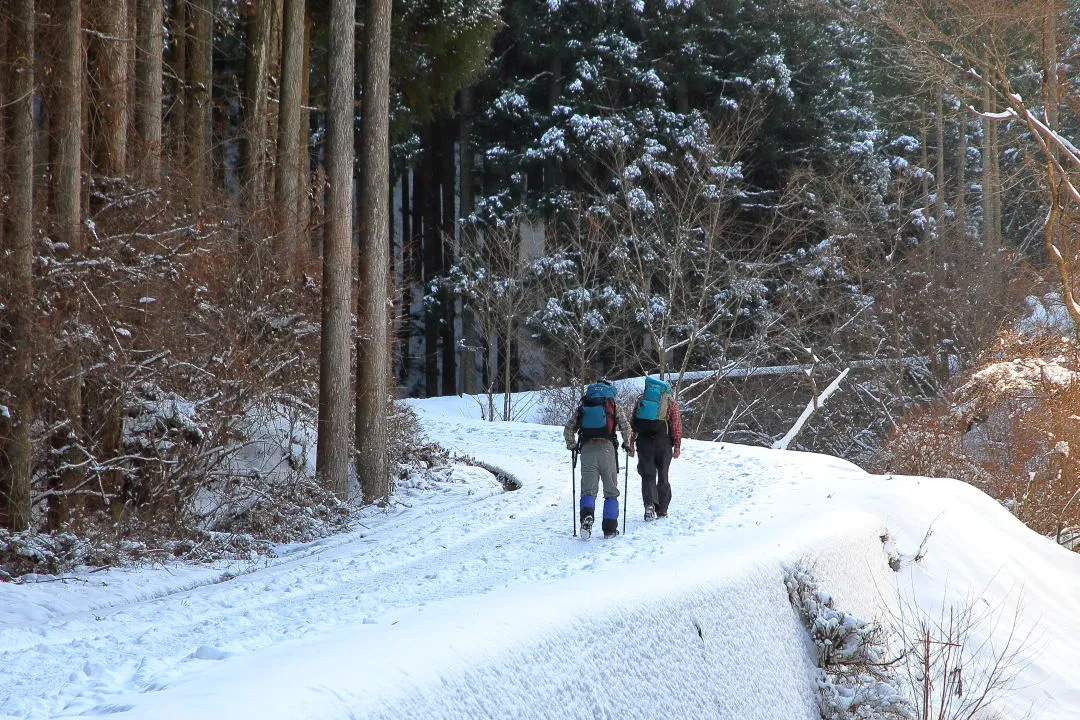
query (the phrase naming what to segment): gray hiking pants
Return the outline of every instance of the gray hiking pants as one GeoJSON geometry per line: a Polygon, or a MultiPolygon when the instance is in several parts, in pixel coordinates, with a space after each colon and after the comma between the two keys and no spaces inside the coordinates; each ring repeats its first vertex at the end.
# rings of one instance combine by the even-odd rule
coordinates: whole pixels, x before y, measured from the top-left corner
{"type": "Polygon", "coordinates": [[[581,496],[590,495],[596,498],[599,482],[603,480],[604,498],[619,497],[618,480],[618,464],[617,453],[613,443],[606,439],[584,441],[580,451],[581,470],[581,496]]]}

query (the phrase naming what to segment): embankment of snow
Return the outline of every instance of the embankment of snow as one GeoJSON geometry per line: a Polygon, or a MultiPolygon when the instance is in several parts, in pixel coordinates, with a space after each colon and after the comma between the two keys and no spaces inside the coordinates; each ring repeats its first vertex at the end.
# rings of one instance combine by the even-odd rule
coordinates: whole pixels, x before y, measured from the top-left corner
{"type": "MultiPolygon", "coordinates": [[[[861,599],[870,606],[855,609],[872,617],[878,597],[865,589],[883,585],[889,572],[879,538],[881,522],[871,516],[843,521],[823,516],[794,528],[787,539],[750,531],[756,541],[735,551],[718,536],[700,534],[693,546],[634,567],[617,567],[552,582],[448,600],[395,613],[375,623],[343,629],[318,641],[286,644],[221,663],[192,658],[208,665],[161,692],[142,693],[114,706],[128,718],[336,718],[616,718],[715,718],[817,720],[812,650],[805,631],[790,605],[783,584],[784,564],[811,555],[827,572],[838,600],[861,599]]],[[[213,651],[201,655],[217,661],[213,651]]]]}

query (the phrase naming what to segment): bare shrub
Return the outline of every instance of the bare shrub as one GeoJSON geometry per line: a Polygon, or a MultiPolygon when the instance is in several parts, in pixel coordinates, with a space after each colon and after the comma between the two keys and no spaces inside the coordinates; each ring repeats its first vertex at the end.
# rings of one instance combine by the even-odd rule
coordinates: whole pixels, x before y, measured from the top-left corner
{"type": "Polygon", "coordinates": [[[1031,635],[1021,630],[1022,597],[1017,597],[1015,606],[991,606],[980,597],[974,596],[961,603],[942,602],[939,612],[933,615],[908,600],[898,598],[897,609],[891,619],[894,634],[904,653],[903,674],[910,695],[914,700],[915,717],[921,720],[988,720],[999,716],[993,706],[1014,687],[1030,645],[1031,635]]]}
{"type": "MultiPolygon", "coordinates": [[[[539,421],[543,424],[561,426],[565,424],[580,402],[584,393],[583,388],[577,385],[570,386],[551,386],[540,391],[540,398],[539,421]]],[[[616,404],[628,421],[632,410],[643,389],[626,382],[616,382],[617,391],[616,404]]]]}
{"type": "Polygon", "coordinates": [[[792,605],[809,631],[817,652],[819,700],[822,720],[989,720],[997,716],[993,705],[1014,687],[1031,635],[1021,632],[1021,597],[1012,608],[990,606],[978,595],[956,605],[943,602],[937,615],[900,596],[884,623],[869,622],[834,608],[832,597],[817,585],[812,568],[805,561],[785,570],[784,582],[792,605]]]}
{"type": "Polygon", "coordinates": [[[429,440],[423,433],[418,416],[407,404],[392,401],[388,415],[389,460],[391,468],[397,469],[400,477],[405,477],[411,468],[428,468],[444,466],[449,462],[449,455],[445,449],[429,440]]]}
{"type": "Polygon", "coordinates": [[[246,535],[275,543],[292,542],[308,542],[340,531],[346,528],[353,514],[350,506],[338,499],[335,494],[320,485],[312,478],[300,475],[290,482],[274,488],[272,492],[261,492],[244,511],[215,526],[215,530],[222,533],[246,535]]]}
{"type": "Polygon", "coordinates": [[[1080,430],[1074,418],[1080,400],[1080,355],[1073,340],[1055,335],[1031,339],[1004,334],[996,347],[973,372],[960,377],[946,401],[912,412],[897,426],[874,469],[918,475],[953,477],[971,483],[998,500],[1030,527],[1067,545],[1074,545],[1080,532],[1080,470],[1071,450],[1080,446],[1080,430]]]}
{"type": "Polygon", "coordinates": [[[302,409],[313,406],[319,294],[313,282],[283,286],[262,239],[241,242],[224,203],[189,212],[182,189],[150,190],[129,185],[125,181],[96,178],[90,188],[85,254],[44,237],[37,246],[36,315],[42,319],[34,376],[39,421],[32,428],[34,447],[32,498],[36,530],[66,531],[99,541],[156,537],[205,541],[205,494],[240,488],[246,494],[232,504],[247,507],[255,494],[276,492],[264,478],[247,477],[247,482],[222,483],[221,477],[234,472],[234,458],[246,446],[253,416],[260,408],[283,404],[302,409]]]}

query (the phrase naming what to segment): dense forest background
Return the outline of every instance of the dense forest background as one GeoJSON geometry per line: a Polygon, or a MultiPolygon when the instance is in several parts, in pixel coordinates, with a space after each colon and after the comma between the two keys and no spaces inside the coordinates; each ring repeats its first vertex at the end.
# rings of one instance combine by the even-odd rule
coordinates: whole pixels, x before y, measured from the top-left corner
{"type": "Polygon", "coordinates": [[[949,473],[980,485],[1045,532],[1067,541],[1079,507],[1069,453],[1074,385],[1073,219],[1080,154],[1066,138],[1075,136],[1077,8],[1074,2],[799,0],[460,0],[371,0],[11,0],[0,9],[0,501],[0,527],[109,535],[303,532],[298,507],[330,523],[354,493],[364,502],[386,502],[399,464],[422,455],[414,419],[394,398],[471,393],[489,420],[514,418],[514,391],[541,390],[551,421],[561,422],[581,383],[660,372],[674,379],[692,436],[772,445],[839,374],[851,373],[790,446],[830,452],[881,470],[949,473]],[[251,472],[239,461],[269,427],[284,447],[274,473],[251,472]],[[319,474],[305,475],[305,426],[319,446],[319,474]],[[981,372],[994,368],[1015,382],[987,382],[981,372]]]}

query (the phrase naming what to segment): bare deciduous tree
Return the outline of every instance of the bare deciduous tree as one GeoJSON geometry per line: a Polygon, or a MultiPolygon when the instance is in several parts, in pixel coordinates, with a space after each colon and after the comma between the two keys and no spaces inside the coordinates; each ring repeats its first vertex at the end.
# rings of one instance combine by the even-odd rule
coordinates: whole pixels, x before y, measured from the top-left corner
{"type": "Polygon", "coordinates": [[[1067,310],[1080,333],[1080,303],[1074,298],[1072,289],[1078,250],[1065,240],[1057,224],[1070,221],[1080,205],[1080,187],[1074,178],[1080,170],[1080,152],[1055,129],[1060,105],[1075,91],[1060,78],[1056,33],[1063,9],[1056,0],[1035,4],[1018,0],[992,3],[972,3],[961,0],[902,2],[898,0],[880,5],[879,20],[901,39],[911,58],[927,67],[937,67],[944,77],[962,78],[955,90],[968,100],[968,112],[984,121],[984,212],[984,238],[991,248],[1000,247],[1000,179],[997,161],[997,123],[1010,118],[1027,131],[1027,138],[1018,133],[1008,135],[1008,145],[1031,152],[1043,169],[1044,202],[1048,211],[1043,233],[1047,256],[1059,276],[1067,310]],[[1041,105],[1046,110],[1040,113],[1035,103],[1016,90],[1017,81],[1031,65],[1042,68],[1041,105]]]}
{"type": "Polygon", "coordinates": [[[504,420],[511,420],[511,357],[532,302],[528,281],[528,263],[522,253],[520,225],[516,222],[491,226],[475,231],[479,234],[472,242],[477,251],[464,254],[443,281],[472,313],[480,342],[478,347],[462,347],[465,353],[481,353],[487,406],[484,410],[484,418],[493,421],[497,415],[504,420]],[[501,390],[503,406],[496,412],[495,397],[501,390]]]}
{"type": "Polygon", "coordinates": [[[938,613],[934,614],[905,598],[899,598],[891,622],[898,649],[904,653],[903,671],[917,720],[977,720],[988,717],[1000,700],[1013,690],[1030,648],[1032,630],[1025,630],[1022,621],[1022,597],[1017,597],[1014,607],[992,606],[979,597],[971,597],[961,603],[942,602],[938,613]]]}

